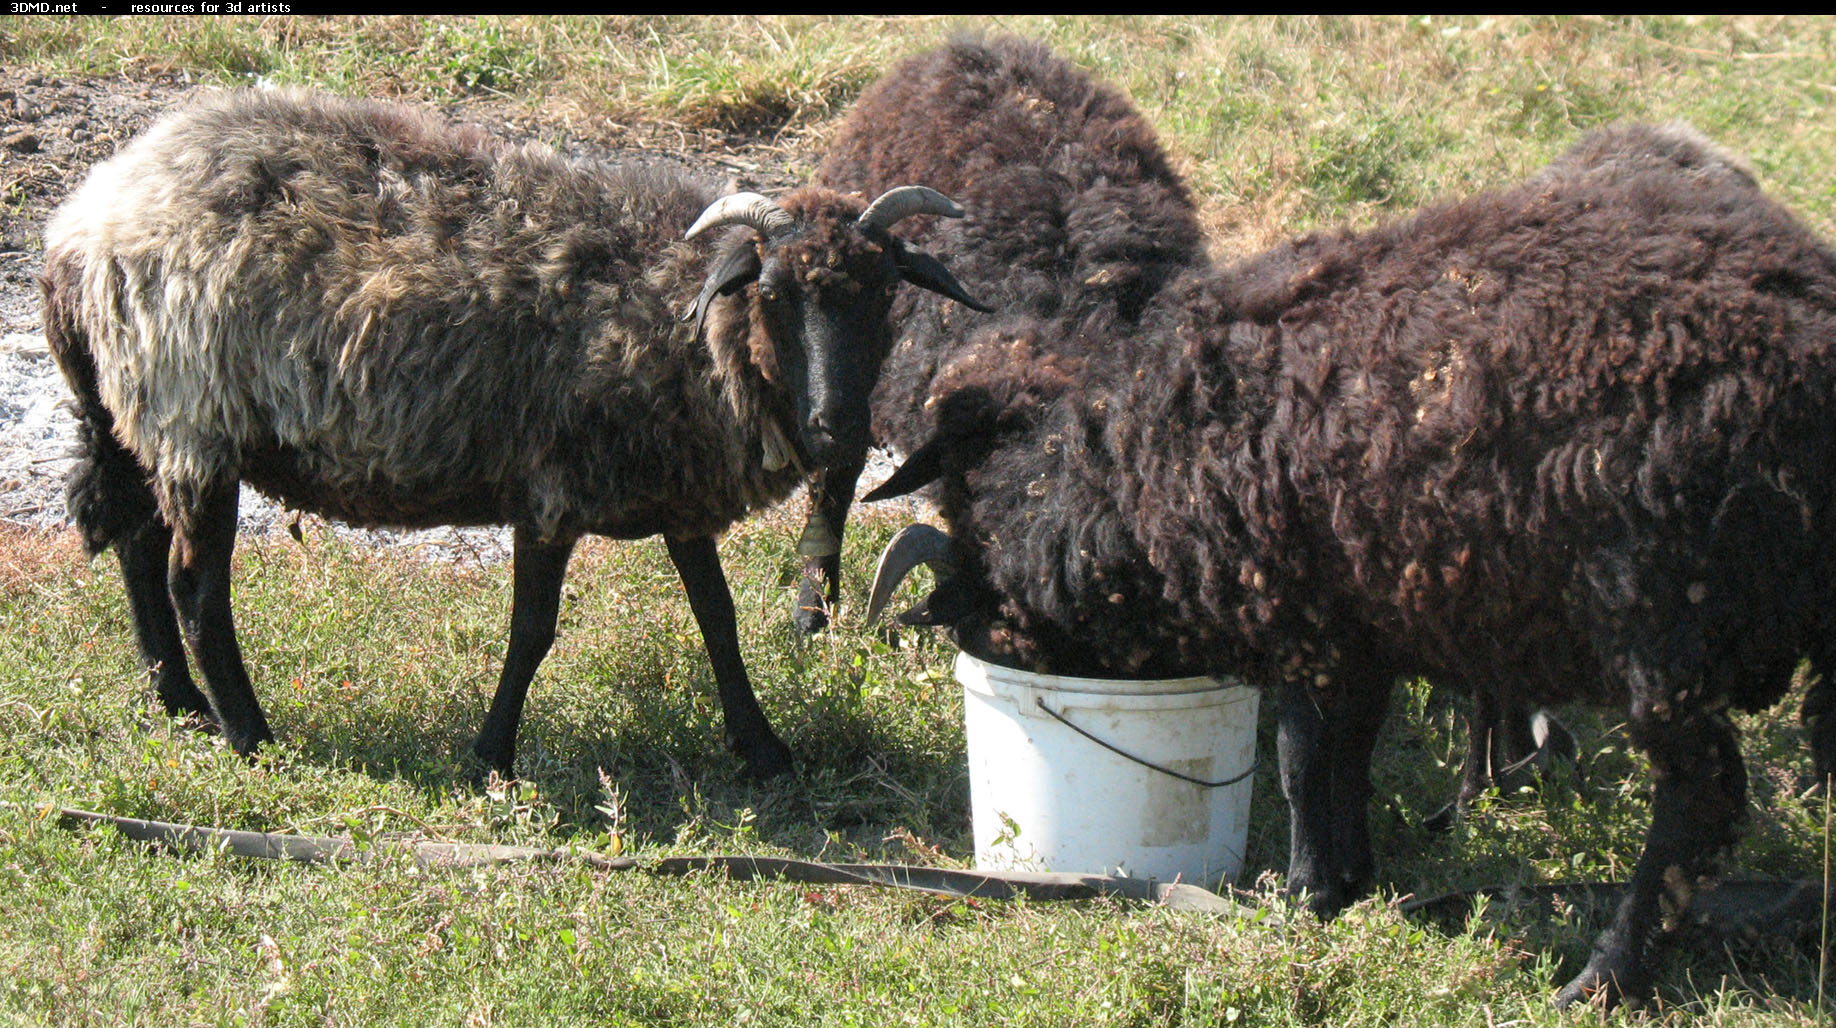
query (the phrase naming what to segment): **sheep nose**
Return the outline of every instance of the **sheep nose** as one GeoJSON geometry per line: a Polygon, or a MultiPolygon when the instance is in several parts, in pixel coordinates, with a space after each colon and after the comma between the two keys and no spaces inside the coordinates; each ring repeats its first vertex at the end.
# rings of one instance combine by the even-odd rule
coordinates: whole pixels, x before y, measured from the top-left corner
{"type": "Polygon", "coordinates": [[[837,438],[821,414],[812,414],[805,423],[803,434],[806,451],[819,463],[823,463],[834,451],[837,445],[837,438]]]}

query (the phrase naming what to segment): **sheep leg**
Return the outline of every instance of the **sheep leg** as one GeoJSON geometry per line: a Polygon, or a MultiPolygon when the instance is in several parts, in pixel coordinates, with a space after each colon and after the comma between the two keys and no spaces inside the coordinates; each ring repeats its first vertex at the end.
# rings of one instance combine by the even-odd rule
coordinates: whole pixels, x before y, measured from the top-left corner
{"type": "Polygon", "coordinates": [[[1346,906],[1333,838],[1333,780],[1330,726],[1314,692],[1298,681],[1284,683],[1279,698],[1277,747],[1281,786],[1290,811],[1290,855],[1285,889],[1290,896],[1301,897],[1317,916],[1328,918],[1346,906]]]}
{"type": "Polygon", "coordinates": [[[112,546],[116,552],[128,596],[138,647],[147,676],[168,715],[214,720],[207,698],[196,688],[188,669],[184,645],[168,589],[169,559],[173,535],[160,513],[144,468],[113,434],[114,415],[103,405],[96,384],[96,369],[86,341],[59,317],[59,307],[47,300],[46,334],[79,401],[77,464],[72,470],[67,493],[68,508],[92,555],[112,546]]]}
{"type": "MultiPolygon", "coordinates": [[[[1460,767],[1460,789],[1449,802],[1420,822],[1430,832],[1449,832],[1476,799],[1514,764],[1504,753],[1517,735],[1510,721],[1523,719],[1522,709],[1506,712],[1495,697],[1484,690],[1473,690],[1472,709],[1467,716],[1467,757],[1460,767]]],[[[1522,734],[1529,735],[1528,721],[1522,721],[1522,734]]]]}
{"type": "Polygon", "coordinates": [[[1348,904],[1369,891],[1374,878],[1374,862],[1369,831],[1369,805],[1373,790],[1370,774],[1372,756],[1391,697],[1394,676],[1373,665],[1345,673],[1344,695],[1336,699],[1327,751],[1332,771],[1332,840],[1338,869],[1341,905],[1348,904]]]}
{"type": "Polygon", "coordinates": [[[1507,789],[1527,768],[1533,776],[1532,784],[1540,784],[1541,777],[1558,764],[1574,765],[1577,758],[1577,745],[1571,732],[1548,712],[1533,713],[1521,702],[1500,699],[1481,690],[1473,693],[1473,707],[1469,716],[1467,742],[1460,786],[1453,800],[1423,820],[1423,826],[1430,831],[1445,832],[1468,810],[1473,800],[1495,785],[1507,789]],[[1539,720],[1547,736],[1539,742],[1535,726],[1539,720]]]}
{"type": "Polygon", "coordinates": [[[1286,888],[1291,896],[1305,895],[1308,908],[1321,918],[1331,917],[1369,889],[1375,866],[1369,837],[1370,761],[1389,701],[1394,674],[1389,667],[1367,654],[1339,663],[1334,680],[1322,690],[1291,680],[1282,689],[1278,714],[1278,755],[1283,792],[1290,806],[1290,856],[1286,888]]]}
{"type": "Polygon", "coordinates": [[[231,609],[231,561],[235,540],[238,494],[234,481],[204,492],[200,499],[188,532],[178,532],[177,559],[168,570],[168,590],[223,733],[236,752],[246,756],[273,737],[251,685],[237,642],[231,609]]]}
{"type": "Polygon", "coordinates": [[[1473,800],[1490,788],[1494,781],[1494,741],[1501,717],[1496,699],[1483,691],[1474,691],[1467,723],[1467,742],[1460,785],[1454,798],[1423,820],[1423,827],[1430,832],[1447,832],[1465,814],[1473,800]]]}
{"type": "Polygon", "coordinates": [[[1521,769],[1538,750],[1530,725],[1530,713],[1521,703],[1501,700],[1490,692],[1482,689],[1473,691],[1473,706],[1469,717],[1467,750],[1460,787],[1453,806],[1455,811],[1463,813],[1474,799],[1494,786],[1503,787],[1505,779],[1521,769]]]}
{"type": "Polygon", "coordinates": [[[1676,722],[1659,713],[1633,718],[1632,741],[1649,751],[1655,782],[1652,823],[1628,890],[1607,929],[1596,939],[1588,965],[1555,997],[1562,1008],[1579,1001],[1599,1001],[1610,1007],[1622,1000],[1637,1002],[1649,996],[1653,982],[1648,958],[1666,921],[1680,918],[1700,880],[1715,873],[1721,855],[1737,841],[1739,825],[1745,820],[1746,777],[1733,726],[1721,712],[1698,712],[1676,722]]]}
{"type": "Polygon", "coordinates": [[[1494,784],[1495,769],[1505,763],[1494,754],[1501,744],[1500,705],[1488,691],[1478,690],[1473,693],[1468,725],[1467,750],[1459,789],[1454,804],[1454,811],[1464,812],[1471,802],[1494,784]]]}
{"type": "Polygon", "coordinates": [[[1570,730],[1546,710],[1533,710],[1522,701],[1508,700],[1494,710],[1489,729],[1491,733],[1489,779],[1503,789],[1524,781],[1527,772],[1529,784],[1538,785],[1558,766],[1574,766],[1578,760],[1578,743],[1570,730]]]}
{"type": "Polygon", "coordinates": [[[576,540],[543,541],[531,530],[518,525],[513,531],[513,598],[509,641],[497,689],[484,723],[472,746],[475,756],[507,778],[512,775],[517,734],[530,683],[554,641],[564,577],[576,540]]]}
{"type": "Polygon", "coordinates": [[[1491,783],[1502,789],[1511,787],[1514,780],[1520,780],[1526,769],[1536,774],[1546,762],[1545,758],[1540,761],[1539,748],[1531,724],[1532,712],[1523,702],[1507,701],[1494,710],[1488,726],[1491,738],[1489,776],[1491,783]]]}
{"type": "Polygon", "coordinates": [[[192,718],[215,723],[209,701],[194,684],[187,666],[185,648],[168,586],[169,558],[172,539],[172,530],[156,517],[113,541],[129,599],[139,653],[165,712],[171,716],[192,718]]]}
{"type": "Polygon", "coordinates": [[[682,580],[714,670],[725,723],[726,746],[741,758],[751,776],[765,778],[789,772],[793,765],[790,749],[773,733],[749,682],[739,647],[734,607],[713,537],[701,537],[682,540],[666,538],[668,552],[682,580]]]}
{"type": "Polygon", "coordinates": [[[827,627],[831,612],[840,602],[840,542],[859,476],[865,465],[864,461],[845,466],[829,469],[812,484],[809,493],[810,510],[798,546],[804,560],[794,620],[799,630],[806,634],[813,634],[827,627]]]}
{"type": "Polygon", "coordinates": [[[1832,786],[1832,777],[1836,775],[1836,684],[1831,681],[1832,669],[1836,669],[1836,657],[1826,653],[1811,656],[1809,671],[1810,679],[1800,713],[1800,719],[1810,738],[1814,773],[1827,790],[1832,786]]]}

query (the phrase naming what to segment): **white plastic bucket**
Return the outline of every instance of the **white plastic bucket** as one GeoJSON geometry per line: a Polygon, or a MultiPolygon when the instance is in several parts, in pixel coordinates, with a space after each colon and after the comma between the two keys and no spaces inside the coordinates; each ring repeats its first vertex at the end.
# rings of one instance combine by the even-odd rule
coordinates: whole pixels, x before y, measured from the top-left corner
{"type": "Polygon", "coordinates": [[[1212,886],[1242,869],[1256,751],[1258,691],[1228,679],[1109,680],[1042,675],[992,664],[961,652],[954,673],[965,689],[965,719],[977,867],[1118,874],[1212,886]]]}

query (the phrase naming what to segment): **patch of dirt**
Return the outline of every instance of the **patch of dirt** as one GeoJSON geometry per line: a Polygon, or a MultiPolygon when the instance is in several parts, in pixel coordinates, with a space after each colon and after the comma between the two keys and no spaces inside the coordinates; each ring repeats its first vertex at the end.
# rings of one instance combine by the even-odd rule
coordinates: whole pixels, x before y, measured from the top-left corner
{"type": "Polygon", "coordinates": [[[60,81],[0,67],[0,337],[40,331],[35,276],[39,268],[42,232],[45,219],[93,163],[108,156],[150,122],[168,104],[184,96],[189,87],[171,78],[136,82],[121,80],[60,81]]]}
{"type": "MultiPolygon", "coordinates": [[[[42,235],[46,220],[94,164],[108,157],[168,109],[203,88],[175,75],[133,79],[59,79],[0,66],[0,520],[52,528],[64,523],[63,485],[75,423],[63,405],[69,396],[45,345],[36,278],[42,267],[42,235]]],[[[566,111],[544,116],[498,99],[444,105],[447,117],[479,124],[515,140],[539,139],[572,154],[605,159],[669,160],[736,187],[774,194],[797,185],[795,152],[774,139],[711,140],[684,132],[676,144],[658,143],[656,131],[641,150],[630,144],[639,134],[624,126],[597,124],[566,111]]],[[[508,530],[438,530],[410,533],[348,530],[337,529],[387,544],[411,546],[445,558],[497,560],[508,556],[508,530]]],[[[242,505],[244,530],[277,530],[294,517],[245,488],[242,505]]],[[[890,474],[891,460],[878,454],[863,482],[875,482],[890,474]]],[[[779,509],[780,517],[803,508],[795,496],[779,509]]]]}
{"type": "Polygon", "coordinates": [[[47,218],[92,164],[110,155],[168,106],[188,93],[185,83],[169,78],[137,82],[98,79],[62,81],[0,67],[0,518],[48,527],[63,521],[62,485],[75,423],[62,406],[68,395],[45,347],[36,278],[42,266],[42,231],[47,218]]]}

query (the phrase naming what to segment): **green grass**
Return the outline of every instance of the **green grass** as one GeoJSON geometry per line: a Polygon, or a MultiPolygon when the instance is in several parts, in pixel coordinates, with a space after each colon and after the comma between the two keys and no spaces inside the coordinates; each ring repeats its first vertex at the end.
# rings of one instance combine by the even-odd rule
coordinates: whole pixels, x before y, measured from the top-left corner
{"type": "MultiPolygon", "coordinates": [[[[1426,834],[1419,823],[1454,787],[1462,735],[1451,705],[1422,687],[1402,691],[1380,752],[1374,820],[1384,893],[1327,926],[1284,916],[1272,901],[1256,921],[1205,918],[1107,901],[1069,904],[964,902],[851,888],[673,879],[541,865],[426,872],[404,860],[349,867],[310,867],[155,853],[102,830],[67,831],[39,812],[46,803],[249,829],[577,847],[638,855],[723,852],[962,865],[970,851],[959,691],[948,678],[949,650],[924,636],[895,649],[848,618],[814,642],[796,638],[787,617],[793,534],[780,522],[740,527],[724,544],[751,672],[767,711],[803,762],[796,779],[751,784],[721,747],[711,675],[668,559],[655,543],[590,545],[572,570],[558,645],[537,680],[524,726],[520,786],[480,786],[462,755],[494,685],[508,605],[507,569],[427,564],[318,535],[248,540],[238,552],[237,606],[246,655],[281,742],[251,764],[149,710],[136,684],[126,610],[111,561],[84,562],[68,538],[9,531],[0,540],[0,698],[0,1023],[43,1024],[902,1024],[1386,1024],[1557,1023],[1546,994],[1583,959],[1598,915],[1488,911],[1451,925],[1402,917],[1390,900],[1486,884],[1625,876],[1647,819],[1646,778],[1608,721],[1568,711],[1585,744],[1581,770],[1541,796],[1495,797],[1448,835],[1426,834]]],[[[1769,1026],[1813,1023],[1816,939],[1727,942],[1696,931],[1664,963],[1662,1005],[1682,1022],[1769,1026]]],[[[1824,832],[1795,718],[1750,718],[1749,747],[1759,806],[1740,872],[1800,876],[1813,870],[1824,832]]],[[[1285,857],[1285,816],[1268,766],[1258,773],[1245,888],[1264,891],[1285,857]]],[[[892,521],[869,513],[848,549],[856,589],[892,521]]]]}
{"type": "MultiPolygon", "coordinates": [[[[245,828],[587,847],[641,854],[724,852],[962,864],[971,852],[959,694],[941,641],[909,634],[897,649],[849,620],[815,641],[798,638],[788,618],[794,531],[781,520],[743,524],[723,544],[749,667],[765,708],[803,763],[794,780],[750,784],[722,748],[710,669],[669,561],[656,543],[586,546],[571,572],[558,643],[537,677],[521,737],[520,788],[481,788],[462,755],[495,683],[510,602],[506,569],[423,563],[309,533],[306,545],[252,539],[238,551],[237,611],[248,662],[281,741],[252,764],[148,711],[137,686],[125,603],[111,559],[86,563],[66,537],[0,535],[0,1024],[1506,1025],[1593,1021],[1551,1011],[1547,996],[1585,960],[1597,913],[1482,910],[1453,924],[1403,918],[1392,899],[1488,884],[1625,876],[1648,822],[1647,778],[1610,712],[1563,711],[1584,746],[1579,771],[1545,793],[1494,798],[1445,836],[1418,826],[1454,789],[1463,737],[1454,703],[1420,686],[1400,692],[1380,750],[1373,818],[1382,894],[1326,926],[1270,911],[1257,921],[1217,920],[1117,903],[968,903],[865,890],[520,866],[427,873],[402,862],[328,869],[154,853],[101,830],[69,832],[35,812],[44,803],[245,828]]],[[[1035,34],[1131,93],[1188,173],[1220,254],[1244,253],[1293,231],[1376,220],[1529,173],[1589,127],[1621,117],[1686,118],[1752,162],[1765,186],[1826,235],[1836,235],[1836,22],[1829,19],[1217,19],[391,18],[221,20],[0,18],[0,61],[57,75],[184,73],[224,84],[266,78],[429,102],[486,101],[563,122],[591,140],[770,146],[794,172],[808,172],[846,104],[888,63],[965,25],[1035,34]]],[[[1818,938],[1729,940],[1689,929],[1661,966],[1658,1023],[1771,1026],[1828,1023],[1831,1002],[1817,996],[1818,938]]],[[[1828,835],[1793,699],[1744,723],[1755,813],[1735,870],[1796,877],[1817,872],[1828,835]]],[[[1286,820],[1270,762],[1257,776],[1245,889],[1285,862],[1286,820]]],[[[847,543],[852,605],[891,522],[868,513],[847,543]]]]}

